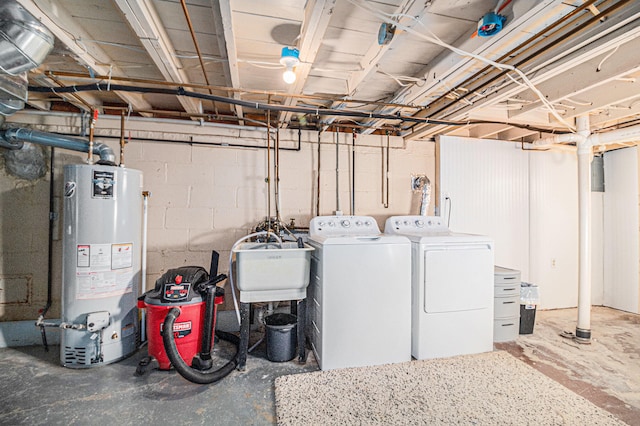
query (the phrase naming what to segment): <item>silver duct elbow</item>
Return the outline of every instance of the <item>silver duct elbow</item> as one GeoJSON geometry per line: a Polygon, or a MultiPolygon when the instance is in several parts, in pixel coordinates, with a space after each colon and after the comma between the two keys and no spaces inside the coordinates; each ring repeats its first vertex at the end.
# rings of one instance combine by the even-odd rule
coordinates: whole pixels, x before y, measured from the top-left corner
{"type": "Polygon", "coordinates": [[[412,189],[417,192],[417,191],[421,191],[421,199],[419,213],[422,216],[427,216],[430,203],[431,199],[431,186],[430,181],[426,175],[418,175],[413,177],[412,182],[412,189]]]}

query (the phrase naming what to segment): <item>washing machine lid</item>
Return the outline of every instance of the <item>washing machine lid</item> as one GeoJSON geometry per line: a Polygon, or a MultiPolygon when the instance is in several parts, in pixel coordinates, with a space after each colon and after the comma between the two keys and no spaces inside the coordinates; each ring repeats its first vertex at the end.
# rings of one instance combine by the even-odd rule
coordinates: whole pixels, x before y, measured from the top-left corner
{"type": "Polygon", "coordinates": [[[311,245],[317,244],[325,246],[330,245],[373,245],[396,244],[410,244],[408,237],[397,235],[392,235],[379,234],[375,235],[331,235],[327,236],[323,235],[316,235],[308,239],[311,245]]]}
{"type": "Polygon", "coordinates": [[[427,233],[423,234],[406,234],[405,236],[412,242],[424,245],[432,245],[461,244],[459,245],[468,244],[472,244],[493,245],[493,241],[489,236],[459,233],[437,234],[430,234],[427,233]]]}
{"type": "Polygon", "coordinates": [[[407,237],[413,242],[423,244],[446,244],[453,243],[462,244],[469,243],[492,244],[492,239],[486,236],[462,233],[451,232],[447,226],[443,218],[436,216],[430,216],[410,215],[408,216],[392,216],[387,219],[385,223],[385,234],[392,235],[402,235],[407,237]]]}

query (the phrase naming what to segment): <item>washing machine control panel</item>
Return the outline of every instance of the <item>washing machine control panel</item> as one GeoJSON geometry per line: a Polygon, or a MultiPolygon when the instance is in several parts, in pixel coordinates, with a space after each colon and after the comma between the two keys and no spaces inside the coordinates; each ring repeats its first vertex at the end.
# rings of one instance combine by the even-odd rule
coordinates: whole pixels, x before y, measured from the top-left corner
{"type": "Polygon", "coordinates": [[[373,235],[380,234],[380,230],[374,218],[367,216],[319,216],[312,219],[310,223],[310,236],[317,235],[329,236],[348,235],[373,235]]]}
{"type": "Polygon", "coordinates": [[[387,219],[385,226],[385,233],[390,234],[409,232],[444,232],[448,231],[448,227],[444,218],[437,216],[418,216],[393,216],[387,219]]]}

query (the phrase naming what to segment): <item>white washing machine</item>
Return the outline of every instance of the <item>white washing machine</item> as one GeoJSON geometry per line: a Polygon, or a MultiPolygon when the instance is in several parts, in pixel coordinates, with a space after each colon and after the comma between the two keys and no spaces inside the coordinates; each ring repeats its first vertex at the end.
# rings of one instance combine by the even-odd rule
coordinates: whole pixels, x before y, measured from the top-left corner
{"type": "Polygon", "coordinates": [[[493,241],[489,237],[451,232],[442,218],[423,216],[394,216],[387,219],[384,234],[405,236],[411,240],[412,276],[412,356],[417,359],[426,359],[493,351],[494,267],[493,241]]]}
{"type": "Polygon", "coordinates": [[[308,320],[308,334],[319,365],[322,370],[376,365],[411,361],[411,282],[410,241],[403,236],[381,234],[375,219],[367,216],[320,216],[311,219],[310,226],[309,244],[315,248],[311,262],[311,277],[307,296],[308,320]]]}

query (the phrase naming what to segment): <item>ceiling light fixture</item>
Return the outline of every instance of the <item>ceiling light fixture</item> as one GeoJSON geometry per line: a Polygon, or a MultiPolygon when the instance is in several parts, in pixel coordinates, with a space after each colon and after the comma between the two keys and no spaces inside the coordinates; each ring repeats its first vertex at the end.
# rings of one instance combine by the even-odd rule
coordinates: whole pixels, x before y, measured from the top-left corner
{"type": "Polygon", "coordinates": [[[281,55],[280,62],[286,69],[283,74],[283,79],[285,83],[290,84],[294,83],[296,79],[296,75],[294,69],[300,63],[299,56],[299,51],[297,48],[287,47],[283,47],[281,55]]]}

